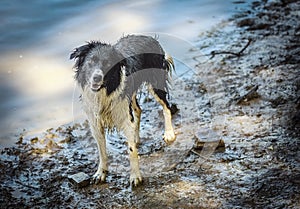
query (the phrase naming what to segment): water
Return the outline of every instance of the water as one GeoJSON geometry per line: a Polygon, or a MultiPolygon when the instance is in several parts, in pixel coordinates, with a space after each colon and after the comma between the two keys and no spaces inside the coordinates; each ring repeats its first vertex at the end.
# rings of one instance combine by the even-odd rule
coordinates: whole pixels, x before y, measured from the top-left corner
{"type": "Polygon", "coordinates": [[[1,121],[0,126],[0,146],[7,146],[13,144],[21,134],[38,133],[52,127],[56,127],[62,124],[83,118],[83,114],[78,103],[78,94],[74,84],[72,67],[74,63],[67,58],[74,47],[79,46],[90,40],[101,40],[112,43],[125,34],[135,33],[158,34],[164,48],[180,62],[184,62],[187,53],[193,42],[201,32],[206,31],[221,21],[230,17],[237,8],[248,4],[247,3],[237,4],[236,2],[219,0],[185,1],[158,0],[150,1],[99,1],[93,0],[87,1],[55,0],[49,1],[29,0],[25,2],[20,0],[2,0],[0,4],[0,114],[1,121]]]}

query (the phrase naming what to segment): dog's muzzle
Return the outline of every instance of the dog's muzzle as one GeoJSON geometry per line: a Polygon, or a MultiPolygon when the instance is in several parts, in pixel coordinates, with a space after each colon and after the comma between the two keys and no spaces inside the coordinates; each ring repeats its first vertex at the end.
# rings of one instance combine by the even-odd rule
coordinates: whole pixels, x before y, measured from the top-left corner
{"type": "Polygon", "coordinates": [[[101,88],[103,81],[103,74],[101,70],[94,72],[91,78],[91,90],[95,92],[99,91],[101,88]]]}

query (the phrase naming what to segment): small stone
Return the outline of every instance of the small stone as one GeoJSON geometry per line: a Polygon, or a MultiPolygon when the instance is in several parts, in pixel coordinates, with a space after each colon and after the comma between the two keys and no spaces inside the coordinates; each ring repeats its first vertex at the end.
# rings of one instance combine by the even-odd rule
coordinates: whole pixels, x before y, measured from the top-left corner
{"type": "Polygon", "coordinates": [[[225,144],[223,139],[220,139],[220,136],[219,136],[211,130],[207,129],[203,129],[195,133],[195,140],[193,148],[196,150],[211,149],[212,149],[216,152],[224,152],[225,150],[225,144]]]}
{"type": "Polygon", "coordinates": [[[78,188],[81,188],[86,186],[89,185],[90,179],[89,175],[87,175],[87,174],[83,172],[81,172],[68,176],[68,178],[72,184],[78,188]]]}
{"type": "Polygon", "coordinates": [[[38,137],[35,137],[31,139],[30,138],[31,144],[34,144],[38,142],[39,141],[38,137]]]}

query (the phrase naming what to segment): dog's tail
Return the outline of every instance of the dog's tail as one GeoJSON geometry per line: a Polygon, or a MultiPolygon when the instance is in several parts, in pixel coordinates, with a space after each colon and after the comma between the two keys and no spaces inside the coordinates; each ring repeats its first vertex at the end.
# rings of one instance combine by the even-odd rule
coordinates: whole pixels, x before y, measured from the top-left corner
{"type": "Polygon", "coordinates": [[[173,70],[175,73],[175,67],[173,58],[168,54],[166,52],[165,57],[165,63],[166,69],[168,73],[168,82],[170,83],[172,76],[173,70]]]}
{"type": "Polygon", "coordinates": [[[172,71],[175,71],[175,67],[173,59],[169,54],[165,54],[165,59],[166,63],[165,63],[167,67],[167,70],[171,75],[172,71]]]}

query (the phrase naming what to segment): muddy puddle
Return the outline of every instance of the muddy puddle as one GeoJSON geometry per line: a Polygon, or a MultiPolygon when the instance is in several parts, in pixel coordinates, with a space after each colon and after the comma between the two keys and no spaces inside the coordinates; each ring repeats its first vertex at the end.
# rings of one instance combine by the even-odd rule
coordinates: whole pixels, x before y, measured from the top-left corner
{"type": "Polygon", "coordinates": [[[27,137],[20,135],[18,143],[12,148],[2,148],[0,158],[0,208],[7,208],[300,208],[300,152],[299,148],[300,126],[300,71],[299,40],[300,30],[299,17],[300,3],[296,1],[263,1],[254,3],[248,10],[240,13],[230,20],[221,23],[213,29],[200,35],[195,47],[190,52],[195,65],[191,76],[174,75],[171,102],[176,103],[179,110],[173,121],[177,134],[176,142],[168,146],[162,141],[163,127],[163,120],[161,108],[146,94],[142,95],[140,101],[143,111],[141,129],[141,144],[139,148],[141,169],[144,179],[143,186],[131,189],[129,183],[129,166],[125,138],[116,133],[108,137],[109,172],[106,184],[81,186],[69,182],[69,175],[83,172],[91,176],[97,168],[97,151],[86,121],[69,124],[47,130],[43,134],[27,137]],[[222,140],[226,146],[218,150],[219,143],[206,143],[199,145],[200,140],[212,142],[222,140]]]}

